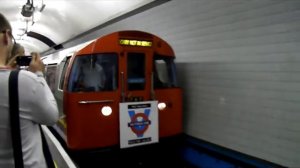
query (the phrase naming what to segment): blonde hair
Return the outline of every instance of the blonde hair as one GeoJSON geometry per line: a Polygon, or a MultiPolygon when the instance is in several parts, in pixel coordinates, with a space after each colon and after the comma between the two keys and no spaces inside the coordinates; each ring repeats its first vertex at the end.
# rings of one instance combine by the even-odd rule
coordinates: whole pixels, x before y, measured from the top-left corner
{"type": "Polygon", "coordinates": [[[18,43],[15,43],[13,46],[11,54],[11,57],[13,57],[17,55],[17,54],[21,54],[19,53],[21,49],[24,50],[24,47],[18,43]]]}
{"type": "Polygon", "coordinates": [[[16,56],[21,54],[25,54],[24,53],[20,53],[21,49],[22,50],[24,51],[24,47],[18,43],[14,43],[10,56],[7,58],[6,63],[7,65],[8,63],[8,62],[16,56]]]}

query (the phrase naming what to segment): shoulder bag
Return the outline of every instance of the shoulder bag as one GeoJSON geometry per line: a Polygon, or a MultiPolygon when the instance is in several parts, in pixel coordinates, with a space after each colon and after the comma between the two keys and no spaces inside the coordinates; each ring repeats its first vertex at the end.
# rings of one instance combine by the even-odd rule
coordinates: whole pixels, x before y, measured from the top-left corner
{"type": "MultiPolygon", "coordinates": [[[[14,157],[15,165],[16,168],[24,168],[24,163],[23,159],[22,146],[21,137],[20,126],[19,109],[18,80],[18,76],[19,72],[20,71],[16,70],[10,73],[9,80],[9,97],[10,117],[10,121],[12,138],[13,152],[14,157]]],[[[48,168],[55,168],[54,162],[51,155],[45,136],[41,127],[41,125],[39,125],[40,130],[42,139],[43,151],[48,168]]]]}

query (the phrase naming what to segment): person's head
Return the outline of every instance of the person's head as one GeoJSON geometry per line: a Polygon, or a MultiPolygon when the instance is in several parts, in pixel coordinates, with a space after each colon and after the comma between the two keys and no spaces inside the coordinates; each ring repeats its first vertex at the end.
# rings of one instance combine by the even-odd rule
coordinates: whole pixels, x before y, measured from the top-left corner
{"type": "Polygon", "coordinates": [[[11,54],[11,52],[13,44],[13,39],[14,41],[12,34],[12,29],[10,24],[6,18],[0,12],[0,64],[5,64],[5,63],[7,59],[11,54]]]}

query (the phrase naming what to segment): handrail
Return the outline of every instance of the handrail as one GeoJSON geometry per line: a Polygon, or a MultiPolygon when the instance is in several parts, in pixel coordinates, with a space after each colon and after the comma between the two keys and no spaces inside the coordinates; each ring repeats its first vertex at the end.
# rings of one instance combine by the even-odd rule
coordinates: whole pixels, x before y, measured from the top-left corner
{"type": "Polygon", "coordinates": [[[122,102],[125,102],[125,84],[124,81],[125,83],[124,78],[124,72],[121,72],[121,98],[122,102]]]}
{"type": "Polygon", "coordinates": [[[77,103],[82,104],[91,104],[104,103],[110,103],[115,101],[111,100],[94,100],[92,101],[80,101],[77,103]]]}

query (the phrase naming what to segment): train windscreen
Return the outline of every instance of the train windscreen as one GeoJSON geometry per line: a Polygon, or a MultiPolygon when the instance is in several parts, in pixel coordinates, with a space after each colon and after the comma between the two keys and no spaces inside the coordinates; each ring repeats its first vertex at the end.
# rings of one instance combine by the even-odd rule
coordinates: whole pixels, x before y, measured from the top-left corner
{"type": "Polygon", "coordinates": [[[154,88],[166,88],[177,87],[176,69],[174,61],[174,58],[170,57],[156,55],[154,58],[154,67],[153,72],[154,88]]]}
{"type": "Polygon", "coordinates": [[[112,91],[117,89],[118,78],[117,75],[118,70],[118,66],[117,54],[113,53],[106,53],[104,54],[97,54],[77,56],[74,61],[70,75],[68,87],[68,91],[73,92],[85,92],[112,91]]]}

